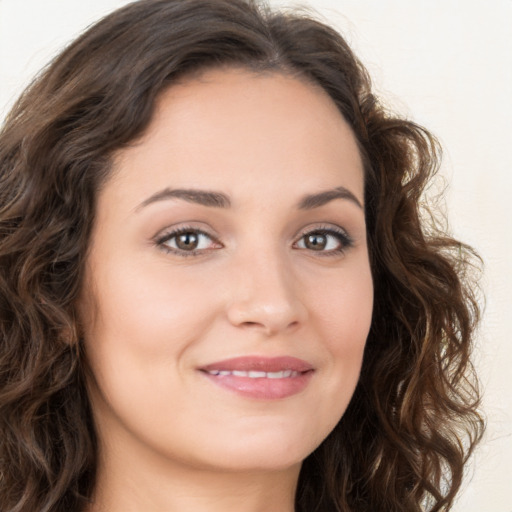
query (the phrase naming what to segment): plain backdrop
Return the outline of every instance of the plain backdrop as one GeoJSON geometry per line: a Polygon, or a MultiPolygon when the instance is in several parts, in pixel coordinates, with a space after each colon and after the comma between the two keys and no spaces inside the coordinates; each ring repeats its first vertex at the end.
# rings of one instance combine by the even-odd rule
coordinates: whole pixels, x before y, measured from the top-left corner
{"type": "MultiPolygon", "coordinates": [[[[512,210],[512,0],[310,0],[306,5],[340,30],[369,69],[377,91],[389,106],[425,126],[439,137],[445,149],[442,172],[447,184],[446,203],[452,231],[455,236],[472,245],[479,251],[485,262],[483,285],[487,298],[484,319],[477,342],[477,362],[485,395],[484,405],[488,423],[486,437],[474,457],[455,512],[512,512],[512,322],[509,322],[512,291],[512,210]]],[[[127,2],[123,0],[0,0],[0,120],[33,75],[65,44],[95,20],[127,2]]],[[[274,0],[273,4],[298,5],[274,0]]]]}

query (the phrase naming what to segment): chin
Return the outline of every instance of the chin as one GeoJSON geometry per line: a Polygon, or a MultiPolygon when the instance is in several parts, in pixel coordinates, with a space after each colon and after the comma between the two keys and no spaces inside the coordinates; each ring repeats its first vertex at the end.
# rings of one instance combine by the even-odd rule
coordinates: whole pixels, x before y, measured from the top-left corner
{"type": "Polygon", "coordinates": [[[213,443],[209,443],[201,448],[201,456],[203,460],[209,459],[211,466],[230,471],[281,471],[293,468],[299,468],[303,460],[316,449],[323,439],[317,434],[313,435],[300,431],[275,427],[273,428],[259,429],[255,427],[253,431],[249,430],[242,434],[232,434],[223,439],[218,439],[213,443]]]}

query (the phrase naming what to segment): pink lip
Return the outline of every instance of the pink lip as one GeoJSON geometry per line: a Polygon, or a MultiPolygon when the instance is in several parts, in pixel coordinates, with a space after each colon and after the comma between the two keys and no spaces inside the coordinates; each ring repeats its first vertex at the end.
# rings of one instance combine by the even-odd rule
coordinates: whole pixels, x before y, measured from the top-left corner
{"type": "Polygon", "coordinates": [[[246,356],[220,361],[198,368],[209,380],[222,387],[249,398],[271,400],[285,398],[301,392],[307,385],[314,372],[313,366],[307,362],[297,358],[286,356],[272,358],[255,356],[246,356]],[[217,374],[214,372],[264,372],[268,373],[285,372],[292,373],[292,376],[274,377],[254,377],[234,375],[217,374]]]}

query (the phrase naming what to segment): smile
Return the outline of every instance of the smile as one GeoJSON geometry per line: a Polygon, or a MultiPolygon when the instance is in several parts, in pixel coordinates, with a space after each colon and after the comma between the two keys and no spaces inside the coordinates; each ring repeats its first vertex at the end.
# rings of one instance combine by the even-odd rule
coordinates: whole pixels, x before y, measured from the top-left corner
{"type": "Polygon", "coordinates": [[[287,356],[270,358],[255,356],[249,356],[225,360],[207,365],[199,369],[209,380],[220,387],[244,397],[261,400],[273,400],[286,398],[298,394],[306,388],[314,372],[313,366],[307,362],[297,358],[287,356]]]}
{"type": "Polygon", "coordinates": [[[299,376],[300,372],[295,371],[291,370],[286,370],[274,372],[254,371],[244,371],[236,370],[232,371],[224,370],[212,370],[207,372],[212,375],[223,376],[232,375],[238,377],[247,377],[255,379],[266,378],[272,379],[293,378],[299,376]]]}

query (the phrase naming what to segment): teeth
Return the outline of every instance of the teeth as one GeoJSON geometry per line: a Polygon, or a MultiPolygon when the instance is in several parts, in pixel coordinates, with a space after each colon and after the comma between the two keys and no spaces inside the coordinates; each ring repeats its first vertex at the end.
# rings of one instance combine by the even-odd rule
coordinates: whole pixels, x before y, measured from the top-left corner
{"type": "Polygon", "coordinates": [[[263,378],[267,377],[267,373],[262,371],[250,371],[249,370],[248,375],[250,378],[263,378]]]}
{"type": "Polygon", "coordinates": [[[280,371],[276,372],[268,372],[267,374],[267,378],[274,379],[283,378],[284,376],[284,371],[280,371]]]}
{"type": "Polygon", "coordinates": [[[274,372],[254,371],[242,371],[236,370],[232,371],[222,370],[209,370],[207,373],[211,375],[220,376],[225,376],[232,375],[236,377],[260,378],[264,378],[275,379],[296,377],[301,373],[296,371],[290,370],[286,370],[274,372]]]}

